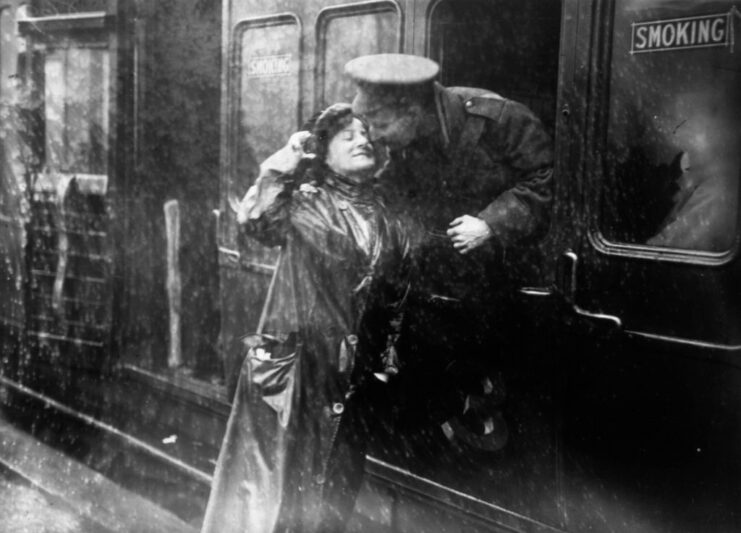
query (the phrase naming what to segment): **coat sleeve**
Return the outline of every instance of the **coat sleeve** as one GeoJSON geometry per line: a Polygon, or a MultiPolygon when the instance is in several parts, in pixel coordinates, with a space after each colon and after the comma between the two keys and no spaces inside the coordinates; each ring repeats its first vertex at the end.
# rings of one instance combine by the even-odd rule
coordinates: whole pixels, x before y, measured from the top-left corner
{"type": "Polygon", "coordinates": [[[512,185],[493,200],[478,216],[488,224],[498,241],[505,247],[542,236],[547,231],[550,221],[553,180],[553,155],[552,142],[539,119],[525,106],[510,100],[505,100],[495,120],[487,120],[485,130],[479,142],[484,144],[484,148],[491,153],[497,153],[503,164],[508,167],[512,185]]]}
{"type": "Polygon", "coordinates": [[[283,243],[288,225],[289,209],[291,194],[295,184],[294,174],[290,172],[296,168],[292,163],[293,159],[291,146],[287,145],[260,164],[260,172],[255,182],[249,189],[240,203],[237,215],[240,235],[245,235],[253,238],[266,245],[275,246],[283,243]]]}

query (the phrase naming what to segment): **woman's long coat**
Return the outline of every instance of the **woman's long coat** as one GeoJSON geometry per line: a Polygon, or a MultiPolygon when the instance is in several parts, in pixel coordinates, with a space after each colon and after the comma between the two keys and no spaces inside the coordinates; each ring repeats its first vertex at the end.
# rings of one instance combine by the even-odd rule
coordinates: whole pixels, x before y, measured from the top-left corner
{"type": "Polygon", "coordinates": [[[289,193],[285,176],[269,172],[263,175],[246,197],[250,215],[243,227],[247,233],[269,244],[282,244],[282,253],[262,335],[246,338],[250,349],[243,364],[202,530],[207,533],[302,531],[341,531],[352,510],[362,475],[365,447],[364,418],[369,409],[363,383],[373,381],[373,372],[380,370],[380,356],[386,345],[402,284],[398,279],[408,247],[401,223],[389,216],[372,182],[360,187],[331,174],[321,186],[304,185],[289,193]]]}

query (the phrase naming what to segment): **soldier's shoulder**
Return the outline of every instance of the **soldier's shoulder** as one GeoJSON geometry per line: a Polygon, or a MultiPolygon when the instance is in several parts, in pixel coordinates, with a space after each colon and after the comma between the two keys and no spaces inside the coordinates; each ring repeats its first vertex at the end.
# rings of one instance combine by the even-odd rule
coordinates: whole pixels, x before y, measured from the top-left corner
{"type": "Polygon", "coordinates": [[[463,100],[466,113],[470,115],[479,116],[493,120],[499,120],[509,100],[494,92],[483,89],[464,87],[451,87],[447,89],[463,100]]]}

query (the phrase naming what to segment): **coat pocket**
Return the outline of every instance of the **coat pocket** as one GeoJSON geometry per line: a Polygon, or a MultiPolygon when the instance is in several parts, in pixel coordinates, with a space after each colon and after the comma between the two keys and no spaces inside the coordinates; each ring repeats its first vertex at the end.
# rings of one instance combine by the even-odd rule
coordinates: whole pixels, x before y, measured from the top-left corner
{"type": "Polygon", "coordinates": [[[290,419],[294,388],[295,390],[297,360],[301,345],[298,341],[295,332],[287,335],[281,335],[255,334],[244,337],[243,342],[248,351],[245,361],[249,375],[250,389],[259,394],[263,401],[276,412],[280,425],[286,428],[290,419]]]}

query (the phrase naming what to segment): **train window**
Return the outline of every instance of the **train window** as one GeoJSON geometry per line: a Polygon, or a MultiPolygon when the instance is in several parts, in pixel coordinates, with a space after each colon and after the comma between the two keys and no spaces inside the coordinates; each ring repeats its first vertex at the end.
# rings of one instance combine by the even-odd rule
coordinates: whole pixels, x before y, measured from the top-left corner
{"type": "Polygon", "coordinates": [[[343,75],[344,64],[355,57],[368,54],[397,52],[401,50],[403,21],[399,6],[393,2],[384,1],[367,3],[356,6],[343,6],[324,9],[319,15],[317,25],[317,88],[318,108],[323,108],[332,103],[339,102],[350,102],[354,95],[354,87],[350,79],[343,75]]]}
{"type": "Polygon", "coordinates": [[[237,71],[234,76],[237,84],[234,93],[236,117],[235,154],[238,160],[238,170],[254,173],[259,163],[284,144],[289,135],[296,130],[299,110],[299,75],[300,53],[299,48],[300,28],[297,19],[289,15],[274,18],[246,21],[238,25],[235,38],[237,71]]]}
{"type": "Polygon", "coordinates": [[[433,5],[430,17],[428,39],[428,55],[441,64],[441,82],[445,85],[471,86],[489,89],[529,106],[552,132],[555,116],[561,2],[552,0],[541,2],[523,2],[519,0],[502,0],[495,2],[484,0],[443,0],[433,5]]]}
{"type": "Polygon", "coordinates": [[[677,249],[677,254],[687,256],[682,251],[723,253],[733,247],[737,225],[738,183],[741,172],[741,56],[734,52],[734,28],[741,20],[733,1],[669,2],[662,0],[624,0],[616,2],[612,40],[605,156],[602,166],[605,176],[599,225],[602,235],[612,241],[677,249]]]}
{"type": "Polygon", "coordinates": [[[109,152],[109,115],[111,111],[111,53],[109,49],[109,31],[106,26],[105,12],[79,13],[74,16],[18,19],[21,34],[27,37],[33,51],[28,76],[30,83],[29,98],[41,105],[40,120],[43,124],[38,145],[34,147],[46,172],[43,181],[57,182],[65,174],[65,181],[76,175],[79,186],[101,193],[106,190],[109,152]]]}
{"type": "Polygon", "coordinates": [[[106,174],[108,145],[109,75],[110,64],[109,53],[106,49],[71,46],[48,51],[44,61],[44,90],[46,137],[45,149],[47,166],[50,170],[65,173],[106,174]]]}
{"type": "MultiPolygon", "coordinates": [[[[300,36],[301,30],[299,20],[292,14],[282,14],[273,16],[243,21],[237,24],[234,32],[232,64],[236,70],[232,71],[232,90],[230,94],[230,119],[233,125],[230,141],[233,164],[228,193],[240,198],[258,174],[259,163],[284,144],[287,138],[297,129],[300,110],[299,103],[300,36]]],[[[256,263],[269,264],[275,261],[275,252],[260,245],[255,241],[250,241],[249,260],[256,263]]],[[[232,225],[227,228],[232,234],[227,237],[227,242],[236,242],[236,226],[232,225]]]]}
{"type": "Polygon", "coordinates": [[[15,55],[13,52],[14,47],[12,41],[14,30],[14,18],[10,7],[2,7],[0,10],[0,98],[7,98],[11,89],[11,76],[14,72],[15,55]]]}

